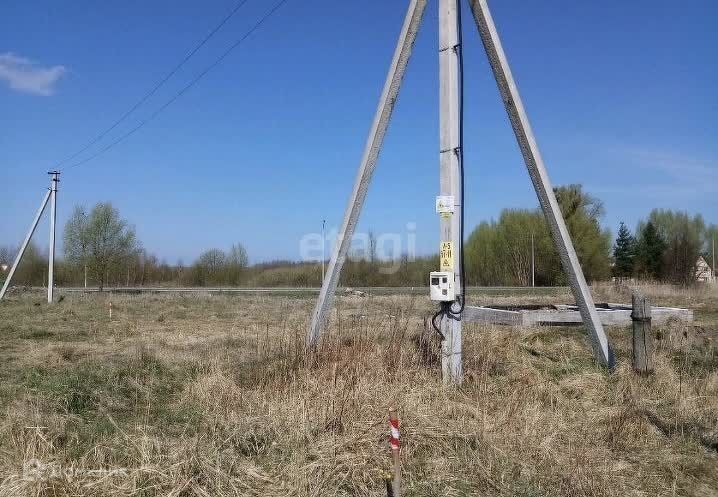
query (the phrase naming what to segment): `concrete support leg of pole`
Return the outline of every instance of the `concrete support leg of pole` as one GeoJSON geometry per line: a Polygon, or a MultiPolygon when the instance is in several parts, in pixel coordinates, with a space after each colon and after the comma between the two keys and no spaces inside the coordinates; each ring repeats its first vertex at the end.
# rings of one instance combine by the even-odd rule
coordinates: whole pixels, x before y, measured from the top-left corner
{"type": "Polygon", "coordinates": [[[533,133],[486,0],[469,0],[470,4],[480,35],[520,149],[543,211],[547,219],[553,240],[559,253],[562,265],[591,339],[595,357],[601,363],[612,369],[615,364],[614,356],[596,309],[557,201],[533,133]]]}
{"type": "Polygon", "coordinates": [[[341,270],[345,261],[382,145],[399,92],[400,88],[426,6],[427,0],[411,0],[389,71],[365,148],[364,153],[338,236],[338,242],[334,248],[313,314],[306,341],[308,347],[312,348],[316,346],[326,323],[327,313],[333,301],[341,270]]]}
{"type": "Polygon", "coordinates": [[[27,234],[23,242],[11,268],[0,292],[0,301],[3,298],[11,282],[15,272],[23,256],[46,207],[52,192],[49,188],[44,197],[27,234]]]}

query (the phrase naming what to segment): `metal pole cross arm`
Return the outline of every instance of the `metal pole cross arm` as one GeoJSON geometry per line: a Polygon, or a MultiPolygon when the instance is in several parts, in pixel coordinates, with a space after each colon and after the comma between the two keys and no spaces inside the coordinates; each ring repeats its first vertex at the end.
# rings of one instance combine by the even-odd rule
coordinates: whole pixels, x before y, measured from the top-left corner
{"type": "Polygon", "coordinates": [[[599,362],[611,368],[615,366],[615,359],[595,306],[553,190],[536,141],[533,133],[486,0],[469,0],[480,35],[520,149],[543,211],[547,219],[553,239],[559,253],[561,261],[584,322],[589,331],[595,356],[599,362]]]}
{"type": "Polygon", "coordinates": [[[313,313],[310,327],[307,337],[307,346],[312,348],[317,345],[326,322],[326,315],[333,302],[341,270],[344,264],[375,167],[398,95],[400,88],[426,6],[428,0],[411,0],[375,116],[365,147],[364,153],[338,236],[338,241],[332,253],[322,285],[321,291],[313,313]]]}

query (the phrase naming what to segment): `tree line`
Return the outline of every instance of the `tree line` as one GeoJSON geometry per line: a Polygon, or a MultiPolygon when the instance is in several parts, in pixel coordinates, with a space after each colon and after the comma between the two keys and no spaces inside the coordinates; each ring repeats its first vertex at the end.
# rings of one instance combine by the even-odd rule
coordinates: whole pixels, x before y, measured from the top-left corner
{"type": "Polygon", "coordinates": [[[684,285],[695,283],[697,269],[696,264],[701,255],[710,263],[714,274],[716,270],[713,258],[713,245],[718,238],[718,225],[706,225],[701,215],[690,216],[686,213],[660,209],[654,209],[646,219],[640,222],[634,234],[621,222],[613,250],[614,266],[614,276],[619,279],[630,278],[650,279],[684,285]]]}
{"type": "MultiPolygon", "coordinates": [[[[135,228],[120,216],[119,211],[109,203],[98,203],[89,212],[82,206],[75,207],[62,232],[64,256],[56,261],[56,284],[62,286],[92,286],[102,289],[106,286],[285,286],[308,287],[320,286],[322,279],[322,263],[282,261],[249,265],[248,253],[241,243],[236,243],[226,250],[215,248],[207,250],[187,267],[181,262],[172,265],[145,250],[137,237],[135,228]]],[[[603,227],[604,207],[601,201],[583,190],[580,184],[555,188],[556,196],[585,275],[589,282],[610,279],[640,278],[686,285],[695,283],[697,257],[704,255],[711,264],[711,242],[718,237],[718,226],[706,224],[701,216],[668,210],[655,209],[638,224],[634,233],[622,222],[614,242],[609,228],[603,227]]],[[[482,222],[471,232],[464,244],[467,285],[496,286],[545,286],[564,285],[566,281],[543,212],[538,209],[504,209],[496,220],[482,222]]],[[[347,286],[425,286],[429,272],[438,268],[438,255],[410,259],[404,255],[393,261],[379,261],[371,249],[364,253],[351,253],[342,272],[340,284],[347,286]]],[[[45,284],[47,272],[47,255],[31,243],[15,276],[15,284],[38,286],[45,284]]],[[[0,265],[12,263],[16,251],[9,247],[0,247],[0,265]]]]}
{"type": "MultiPolygon", "coordinates": [[[[466,276],[468,283],[483,286],[505,285],[510,286],[545,286],[564,285],[566,281],[560,264],[559,255],[554,246],[548,226],[542,211],[537,209],[504,209],[496,220],[482,222],[467,238],[465,250],[466,276]]],[[[611,233],[600,225],[605,210],[601,201],[583,191],[579,184],[555,188],[555,193],[587,281],[607,280],[611,273],[611,233]]]]}
{"type": "MultiPolygon", "coordinates": [[[[706,224],[701,214],[692,216],[685,212],[660,209],[651,210],[647,218],[639,221],[635,235],[621,222],[616,239],[612,242],[611,232],[600,224],[605,213],[602,202],[584,191],[579,184],[554,188],[557,199],[586,278],[588,282],[604,280],[614,277],[619,279],[636,278],[683,285],[696,283],[696,265],[701,255],[713,266],[713,241],[718,239],[718,226],[706,224]]],[[[565,285],[566,281],[545,219],[540,209],[504,209],[496,221],[482,222],[469,236],[466,246],[466,261],[467,279],[470,284],[530,286],[533,277],[537,286],[565,285]]]]}
{"type": "MultiPolygon", "coordinates": [[[[55,284],[61,286],[93,286],[102,290],[107,286],[177,285],[190,286],[224,285],[231,286],[241,284],[243,271],[248,267],[248,253],[241,244],[235,244],[226,252],[220,249],[206,250],[189,268],[180,263],[172,265],[145,250],[136,236],[136,229],[122,218],[118,210],[109,203],[98,203],[89,212],[82,206],[75,207],[63,230],[62,236],[64,257],[56,259],[55,284]]],[[[42,286],[46,284],[47,270],[47,252],[40,251],[32,242],[28,247],[14,277],[14,285],[42,286]]],[[[0,248],[0,265],[11,265],[17,250],[6,246],[0,248]]]]}

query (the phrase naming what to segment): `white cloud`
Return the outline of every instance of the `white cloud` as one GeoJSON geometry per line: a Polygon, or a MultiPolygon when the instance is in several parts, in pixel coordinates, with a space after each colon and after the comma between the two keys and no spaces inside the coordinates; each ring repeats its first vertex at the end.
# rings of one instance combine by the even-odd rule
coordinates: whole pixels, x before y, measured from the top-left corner
{"type": "Polygon", "coordinates": [[[635,164],[645,170],[663,173],[669,182],[665,186],[677,189],[684,188],[695,193],[718,193],[718,161],[714,160],[697,158],[686,154],[678,154],[661,151],[639,150],[632,150],[629,155],[635,164]]]}
{"type": "Polygon", "coordinates": [[[632,146],[606,147],[604,151],[609,159],[608,163],[612,165],[612,173],[619,177],[623,174],[632,173],[626,182],[614,182],[599,184],[593,190],[600,193],[629,193],[654,197],[691,197],[696,198],[703,195],[712,195],[718,192],[718,160],[710,158],[703,158],[684,152],[669,151],[664,149],[632,146]],[[640,183],[635,183],[637,176],[640,176],[640,183]]]}
{"type": "Polygon", "coordinates": [[[59,65],[48,67],[44,67],[29,59],[8,52],[0,55],[0,80],[5,80],[10,88],[22,92],[44,96],[48,96],[54,94],[54,87],[57,82],[66,72],[66,67],[59,65]]]}

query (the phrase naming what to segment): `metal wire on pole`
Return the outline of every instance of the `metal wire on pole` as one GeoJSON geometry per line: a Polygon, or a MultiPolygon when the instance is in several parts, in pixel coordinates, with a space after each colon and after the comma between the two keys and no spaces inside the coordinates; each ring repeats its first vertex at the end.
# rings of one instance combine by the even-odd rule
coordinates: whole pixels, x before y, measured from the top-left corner
{"type": "Polygon", "coordinates": [[[84,164],[98,157],[121,143],[154,119],[204,77],[208,73],[223,61],[230,53],[244,42],[253,34],[275,13],[289,0],[280,0],[263,16],[239,39],[230,46],[213,62],[208,66],[179,91],[148,117],[143,120],[136,126],[97,152],[84,159],[74,163],[66,167],[74,168],[84,164]]]}
{"type": "Polygon", "coordinates": [[[84,152],[100,141],[120,124],[126,120],[129,116],[141,106],[153,95],[211,39],[239,10],[249,0],[240,0],[235,6],[226,17],[225,17],[175,66],[128,110],[123,114],[110,126],[101,132],[82,147],[74,153],[62,159],[58,164],[60,166],[70,161],[84,152]]]}

